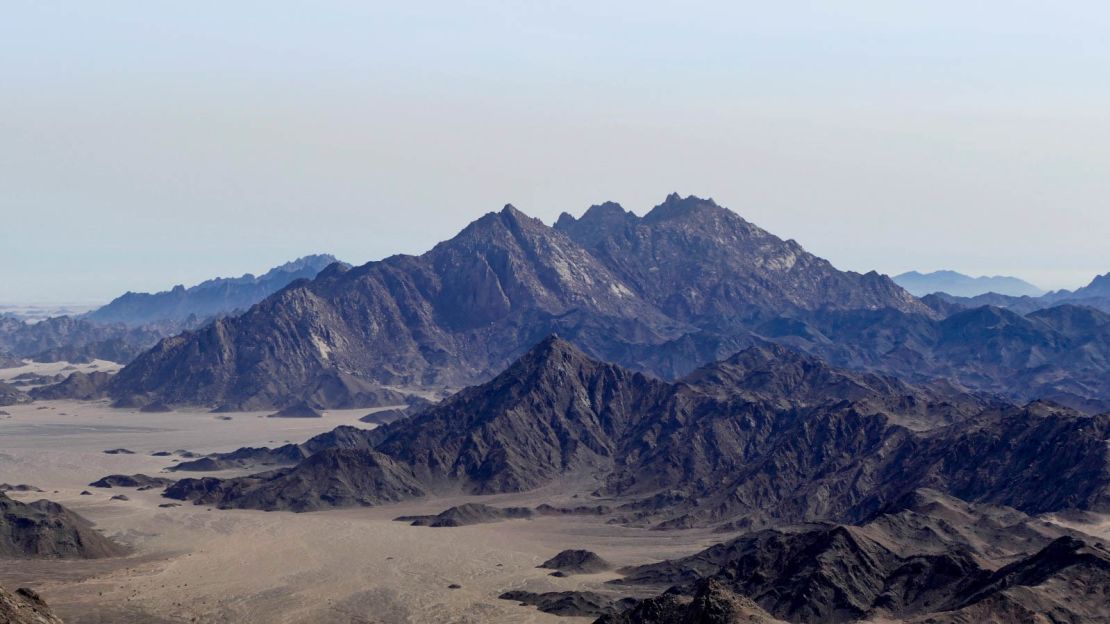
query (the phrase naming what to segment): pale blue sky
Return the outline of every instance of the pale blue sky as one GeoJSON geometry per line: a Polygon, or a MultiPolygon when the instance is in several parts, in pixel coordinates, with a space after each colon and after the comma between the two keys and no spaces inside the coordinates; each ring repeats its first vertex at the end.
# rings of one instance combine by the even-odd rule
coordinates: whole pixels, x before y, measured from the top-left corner
{"type": "Polygon", "coordinates": [[[152,290],[265,268],[306,253],[329,252],[356,264],[398,252],[418,253],[507,201],[546,221],[608,199],[642,214],[671,191],[712,197],[760,225],[829,259],[840,268],[895,273],[910,269],[1016,274],[1047,288],[1078,286],[1110,267],[1110,7],[1096,2],[702,2],[660,3],[450,2],[411,7],[363,2],[66,2],[7,0],[0,28],[0,301],[104,301],[126,290],[152,290]]]}

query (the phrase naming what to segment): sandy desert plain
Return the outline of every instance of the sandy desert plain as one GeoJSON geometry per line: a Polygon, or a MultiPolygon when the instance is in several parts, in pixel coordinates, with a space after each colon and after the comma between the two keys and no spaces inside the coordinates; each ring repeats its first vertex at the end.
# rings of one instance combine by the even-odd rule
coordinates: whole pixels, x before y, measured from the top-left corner
{"type": "MultiPolygon", "coordinates": [[[[375,507],[304,513],[221,510],[188,504],[167,508],[158,488],[145,491],[93,488],[88,483],[110,474],[182,475],[162,472],[181,458],[151,455],[158,451],[227,452],[243,446],[273,446],[305,439],[343,424],[371,427],[357,420],[372,409],[329,411],[320,419],[266,418],[264,413],[213,414],[202,410],[149,413],[109,407],[106,401],[38,401],[4,408],[9,415],[0,417],[0,482],[33,485],[44,492],[10,492],[11,497],[24,502],[45,498],[60,502],[95,523],[102,532],[130,548],[129,556],[94,560],[0,560],[0,586],[35,588],[67,624],[174,622],[306,623],[311,622],[589,622],[592,618],[557,617],[497,597],[507,590],[522,589],[536,592],[587,589],[605,591],[603,582],[619,575],[615,572],[555,578],[535,566],[566,548],[590,548],[617,566],[647,563],[694,552],[727,537],[702,530],[664,532],[614,526],[592,517],[542,517],[450,528],[415,527],[392,519],[400,515],[433,514],[463,502],[485,502],[501,506],[572,502],[553,490],[517,495],[430,499],[375,507]],[[104,450],[126,448],[134,454],[106,454],[104,450]],[[122,493],[130,500],[111,500],[122,493]]],[[[0,380],[23,373],[56,374],[68,364],[36,364],[0,371],[0,380]]],[[[115,365],[99,360],[96,370],[112,370],[115,365]]],[[[202,475],[233,476],[228,470],[202,475]]]]}

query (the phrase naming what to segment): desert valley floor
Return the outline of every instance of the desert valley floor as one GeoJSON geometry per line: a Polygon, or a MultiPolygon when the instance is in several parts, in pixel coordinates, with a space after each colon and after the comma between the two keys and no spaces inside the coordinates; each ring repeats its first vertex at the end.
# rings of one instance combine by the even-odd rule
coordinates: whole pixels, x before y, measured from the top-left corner
{"type": "MultiPolygon", "coordinates": [[[[183,450],[205,453],[301,441],[342,424],[368,426],[357,420],[371,409],[327,411],[322,419],[265,419],[265,413],[214,414],[203,411],[148,413],[107,407],[106,402],[40,401],[4,408],[10,415],[0,417],[0,481],[31,484],[45,492],[10,492],[11,497],[25,502],[49,497],[93,521],[100,530],[133,549],[127,557],[93,560],[0,560],[0,585],[35,588],[66,623],[177,622],[590,622],[593,618],[556,617],[497,597],[508,590],[557,591],[599,587],[616,572],[553,578],[535,566],[565,548],[591,549],[618,566],[646,563],[694,552],[725,537],[704,530],[663,532],[607,525],[601,518],[541,518],[450,528],[415,527],[392,519],[401,515],[437,513],[464,500],[442,498],[376,507],[307,513],[218,510],[190,504],[167,508],[159,490],[90,488],[89,483],[105,475],[142,473],[155,476],[173,463],[174,456],[151,456],[152,452],[183,450]],[[123,448],[134,454],[103,452],[123,448]],[[111,500],[122,493],[130,500],[111,500]]],[[[465,497],[465,501],[493,502],[500,506],[561,501],[558,491],[507,496],[465,497]]],[[[36,364],[2,371],[6,378],[29,371],[53,374],[66,364],[36,364]]],[[[111,369],[109,363],[97,362],[99,370],[111,369]]],[[[229,470],[205,475],[232,476],[229,470]]]]}

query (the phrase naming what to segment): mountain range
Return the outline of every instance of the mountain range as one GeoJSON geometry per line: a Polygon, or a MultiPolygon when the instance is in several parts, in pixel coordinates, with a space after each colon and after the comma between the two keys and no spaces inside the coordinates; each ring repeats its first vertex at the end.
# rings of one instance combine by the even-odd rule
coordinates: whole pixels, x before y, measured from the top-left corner
{"type": "MultiPolygon", "coordinates": [[[[237,479],[183,479],[167,495],[222,507],[304,511],[336,506],[373,505],[436,494],[490,494],[528,491],[565,482],[613,504],[618,522],[659,528],[760,526],[813,521],[859,522],[919,488],[929,488],[972,502],[1005,505],[1030,514],[1073,509],[1110,512],[1110,460],[1105,451],[1110,432],[1110,415],[1092,417],[1043,402],[1020,407],[953,390],[949,385],[913,386],[894,378],[834,368],[815,358],[778,346],[752,348],[670,384],[612,364],[595,361],[561,338],[542,341],[490,382],[468,388],[418,414],[372,430],[342,428],[302,445],[313,453],[286,457],[292,466],[237,479]]],[[[222,459],[259,455],[258,449],[244,449],[222,459]]]]}
{"type": "Polygon", "coordinates": [[[84,319],[103,324],[121,323],[132,326],[169,321],[185,321],[191,317],[205,318],[242,311],[292,282],[301,279],[311,279],[327,266],[338,261],[334,256],[324,254],[305,256],[273,268],[259,277],[249,273],[236,278],[215,278],[187,288],[180,284],[168,291],[153,293],[127,292],[105,305],[82,315],[84,319]]]}
{"type": "Polygon", "coordinates": [[[789,241],[782,241],[709,200],[673,195],[641,219],[611,203],[593,207],[580,219],[565,216],[552,228],[510,206],[480,218],[454,237],[420,256],[395,256],[348,270],[334,265],[313,279],[279,291],[243,315],[164,341],[121,372],[112,388],[113,396],[240,408],[278,407],[311,396],[323,382],[414,387],[456,387],[488,379],[549,332],[568,336],[599,357],[630,364],[651,356],[668,360],[642,366],[659,374],[686,372],[717,355],[713,337],[763,317],[784,312],[821,309],[892,308],[929,317],[934,312],[883,276],[841,272],[789,241]]]}
{"type": "Polygon", "coordinates": [[[294,281],[313,277],[325,267],[337,261],[331,255],[311,255],[279,266],[258,277],[249,274],[236,278],[216,278],[188,288],[177,286],[173,290],[157,293],[126,293],[104,306],[78,316],[53,316],[30,322],[11,315],[0,315],[0,367],[17,366],[23,358],[46,362],[63,361],[81,362],[96,359],[125,363],[155,345],[160,339],[202,326],[218,316],[240,312],[294,281]]]}
{"type": "Polygon", "coordinates": [[[1019,278],[1008,276],[984,276],[974,277],[950,270],[940,270],[929,273],[911,271],[894,276],[893,280],[912,294],[919,297],[935,293],[944,293],[959,297],[971,297],[991,293],[1017,297],[1026,296],[1037,297],[1043,295],[1045,291],[1019,278]]]}
{"type": "Polygon", "coordinates": [[[1006,622],[1057,622],[1106,621],[1110,616],[1104,593],[1110,586],[1110,552],[1101,543],[1000,507],[973,505],[923,489],[860,525],[810,524],[753,531],[684,558],[629,568],[615,584],[625,587],[663,587],[668,591],[598,620],[606,624],[680,624],[690,622],[820,622],[889,621],[946,623],[981,621],[1006,622]]]}
{"type": "Polygon", "coordinates": [[[641,218],[611,202],[591,207],[579,218],[564,214],[550,227],[510,206],[480,218],[454,237],[420,256],[395,256],[354,268],[332,265],[314,279],[289,285],[244,313],[165,340],[124,367],[108,390],[120,404],[192,404],[227,409],[272,409],[307,401],[318,408],[380,405],[383,396],[420,389],[452,389],[488,380],[548,333],[558,333],[594,357],[665,379],[678,379],[701,366],[752,346],[781,342],[844,367],[901,375],[917,383],[942,379],[965,390],[988,392],[1018,403],[1044,397],[1089,412],[1110,407],[1110,316],[1086,306],[1059,305],[1025,314],[989,306],[973,308],[935,296],[918,299],[884,276],[841,271],[790,241],[777,238],[710,200],[672,195],[641,218]]]}
{"type": "MultiPolygon", "coordinates": [[[[28,398],[109,395],[119,404],[160,411],[182,403],[226,410],[280,408],[279,414],[317,414],[319,409],[408,403],[372,429],[343,426],[298,444],[216,453],[177,464],[172,472],[199,475],[167,483],[163,496],[213,508],[305,512],[448,496],[522,494],[550,500],[533,508],[462,504],[436,514],[398,518],[437,529],[552,515],[590,515],[606,523],[664,531],[692,528],[721,535],[721,543],[685,557],[620,570],[620,578],[584,591],[507,591],[503,597],[553,613],[600,616],[600,623],[847,621],[1099,621],[1109,618],[1110,554],[1105,545],[1069,527],[1110,511],[1110,315],[1086,303],[1098,298],[1103,280],[1036,309],[971,304],[948,295],[913,296],[885,275],[845,272],[709,200],[673,195],[642,217],[609,202],[547,225],[507,205],[419,256],[394,256],[355,268],[333,262],[312,278],[293,281],[239,314],[227,315],[163,340],[114,375],[78,376],[31,390],[28,398]],[[203,473],[230,469],[243,476],[217,478],[203,473]]],[[[599,553],[570,550],[560,556],[610,566],[599,553]]],[[[149,477],[113,475],[100,482],[132,483],[149,477]]]]}
{"type": "Polygon", "coordinates": [[[969,308],[990,305],[1007,309],[1023,314],[1062,305],[1076,305],[1095,308],[1110,314],[1110,273],[1097,276],[1088,285],[1072,291],[1066,290],[1052,291],[1039,296],[1022,295],[1018,296],[995,293],[988,293],[966,297],[957,296],[951,293],[936,293],[936,297],[946,304],[961,308],[969,308]]]}

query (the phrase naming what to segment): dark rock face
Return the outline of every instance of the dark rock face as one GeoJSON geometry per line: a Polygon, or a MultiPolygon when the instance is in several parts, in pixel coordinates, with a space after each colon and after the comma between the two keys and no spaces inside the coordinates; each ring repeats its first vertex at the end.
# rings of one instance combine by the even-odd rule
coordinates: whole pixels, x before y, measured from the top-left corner
{"type": "Polygon", "coordinates": [[[408,416],[408,413],[402,409],[387,409],[370,413],[364,416],[360,417],[359,421],[365,423],[379,425],[387,424],[399,420],[408,416]]]}
{"type": "Polygon", "coordinates": [[[28,503],[13,500],[0,492],[0,557],[18,558],[93,558],[117,556],[124,553],[123,548],[112,542],[95,530],[87,520],[56,503],[44,500],[28,503]]]}
{"type": "Polygon", "coordinates": [[[33,400],[27,393],[12,385],[4,382],[0,382],[0,406],[8,406],[28,403],[33,400]]]}
{"type": "Polygon", "coordinates": [[[328,449],[315,454],[293,468],[283,469],[246,478],[221,481],[217,479],[183,479],[167,489],[164,495],[171,498],[216,506],[273,510],[308,511],[339,506],[368,506],[423,496],[426,492],[408,467],[382,454],[371,451],[348,449],[328,449]]]}
{"type": "Polygon", "coordinates": [[[27,484],[18,484],[0,483],[0,492],[43,492],[43,490],[37,487],[27,484]]]}
{"type": "Polygon", "coordinates": [[[899,555],[867,536],[865,528],[834,526],[805,529],[761,531],[710,548],[689,558],[633,569],[624,584],[677,582],[667,595],[640,603],[619,617],[598,621],[682,623],[690,608],[672,596],[693,596],[693,604],[710,594],[746,597],[761,609],[787,621],[820,622],[849,622],[873,617],[903,619],[934,613],[943,619],[959,612],[976,613],[993,618],[1018,610],[1030,614],[1040,612],[1043,604],[1053,604],[1060,621],[1102,621],[1110,612],[1104,599],[1110,587],[1110,552],[1072,537],[1059,537],[1040,550],[994,571],[981,567],[966,548],[958,547],[939,554],[899,555]],[[1068,585],[1080,578],[1085,591],[1076,592],[1068,585]]]}
{"type": "Polygon", "coordinates": [[[158,401],[153,402],[142,406],[139,411],[143,413],[168,413],[173,411],[172,407],[158,401]]]}
{"type": "MultiPolygon", "coordinates": [[[[152,395],[168,402],[262,408],[310,397],[322,385],[344,376],[348,383],[413,386],[458,386],[488,379],[546,334],[558,331],[597,356],[661,373],[686,372],[720,354],[713,352],[671,353],[670,370],[639,352],[708,332],[748,333],[740,321],[791,310],[890,308],[927,317],[933,312],[882,275],[843,273],[789,241],[777,239],[710,201],[673,196],[642,219],[627,214],[632,234],[595,227],[593,210],[579,221],[563,218],[553,229],[511,207],[482,217],[453,238],[419,257],[397,256],[345,271],[332,266],[310,282],[295,284],[271,296],[242,316],[221,320],[197,332],[165,340],[124,371],[113,385],[113,395],[152,395]]],[[[320,397],[321,407],[339,407],[320,397]]]]}
{"type": "Polygon", "coordinates": [[[36,592],[27,588],[20,588],[11,592],[0,586],[0,622],[7,624],[62,624],[61,620],[54,616],[49,607],[36,592]]]}
{"type": "Polygon", "coordinates": [[[594,552],[586,550],[565,550],[548,560],[542,563],[539,567],[558,571],[566,575],[573,574],[589,574],[601,572],[611,569],[611,565],[594,552]]]}
{"type": "Polygon", "coordinates": [[[159,477],[151,477],[145,474],[125,475],[115,474],[106,476],[89,484],[91,487],[106,488],[120,487],[125,488],[142,488],[161,487],[171,485],[176,481],[159,477]]]}
{"type": "Polygon", "coordinates": [[[37,400],[54,400],[61,399],[92,400],[106,397],[106,387],[113,375],[100,371],[95,371],[88,373],[78,371],[72,373],[62,381],[55,384],[31,389],[31,396],[37,400]]]}
{"type": "Polygon", "coordinates": [[[268,416],[274,418],[322,418],[322,414],[305,402],[300,402],[284,408],[268,416]]]}
{"type": "Polygon", "coordinates": [[[412,395],[408,397],[409,404],[402,408],[393,408],[375,411],[364,416],[358,420],[361,422],[378,425],[385,425],[418,414],[434,404],[433,402],[416,395],[412,395]]]}
{"type": "MultiPolygon", "coordinates": [[[[818,360],[776,346],[753,349],[698,371],[674,385],[591,359],[562,339],[549,337],[491,382],[467,389],[413,417],[371,430],[344,428],[281,451],[288,460],[303,452],[308,458],[296,467],[247,478],[182,485],[176,498],[193,498],[195,486],[212,493],[202,499],[229,507],[292,509],[282,488],[293,481],[313,501],[305,508],[386,501],[433,492],[489,494],[531,490],[557,481],[574,480],[583,492],[613,498],[618,521],[661,528],[724,526],[752,528],[802,521],[860,522],[925,487],[973,502],[1008,505],[1030,514],[1068,509],[1110,510],[1110,460],[1105,451],[1110,432],[1110,415],[1092,417],[1044,403],[1020,407],[988,401],[941,386],[914,386],[883,377],[832,368],[818,360]],[[314,466],[327,450],[356,450],[365,461],[367,488],[380,481],[385,490],[325,497],[319,494],[361,470],[362,460],[343,463],[343,480],[314,466]]],[[[245,457],[276,452],[241,449],[245,457]]]]}
{"type": "Polygon", "coordinates": [[[134,451],[124,448],[117,448],[115,449],[108,449],[103,451],[103,453],[112,455],[125,454],[134,454],[134,451]]]}
{"type": "Polygon", "coordinates": [[[215,278],[191,287],[176,286],[172,290],[152,294],[128,292],[106,305],[86,314],[83,318],[100,323],[121,323],[134,326],[163,321],[183,321],[191,316],[205,318],[246,309],[294,281],[313,278],[328,265],[338,262],[335,257],[326,254],[306,256],[274,268],[260,276],[247,274],[237,278],[215,278]]]}
{"type": "Polygon", "coordinates": [[[568,617],[578,617],[612,615],[622,612],[637,601],[630,599],[603,595],[595,592],[585,591],[570,591],[537,593],[519,590],[502,593],[498,598],[518,602],[525,606],[534,606],[542,612],[568,617]]]}
{"type": "Polygon", "coordinates": [[[168,469],[172,471],[185,471],[200,472],[233,469],[254,469],[294,465],[320,450],[341,448],[343,449],[372,450],[381,434],[348,426],[340,426],[333,430],[316,436],[301,444],[287,444],[277,448],[257,447],[244,447],[228,453],[218,453],[199,458],[195,453],[179,452],[182,457],[198,458],[193,461],[182,462],[168,469]]]}
{"type": "Polygon", "coordinates": [[[450,508],[436,515],[422,516],[402,516],[395,519],[409,523],[414,526],[425,526],[437,528],[466,526],[475,524],[495,522],[512,519],[525,519],[533,517],[535,513],[532,509],[524,507],[513,507],[501,508],[475,503],[469,503],[450,508]]]}
{"type": "Polygon", "coordinates": [[[606,614],[597,620],[597,624],[778,624],[782,622],[768,614],[749,598],[735,593],[724,584],[714,579],[708,579],[695,584],[693,597],[673,593],[666,593],[656,597],[636,602],[632,607],[618,614],[606,614]]]}
{"type": "Polygon", "coordinates": [[[475,494],[522,491],[534,488],[571,471],[591,471],[610,465],[617,449],[613,443],[631,426],[634,414],[667,390],[668,385],[612,365],[595,362],[564,340],[549,337],[486,385],[469,388],[416,416],[376,430],[381,438],[375,449],[412,466],[415,474],[424,482],[431,484],[449,483],[475,494]]]}

